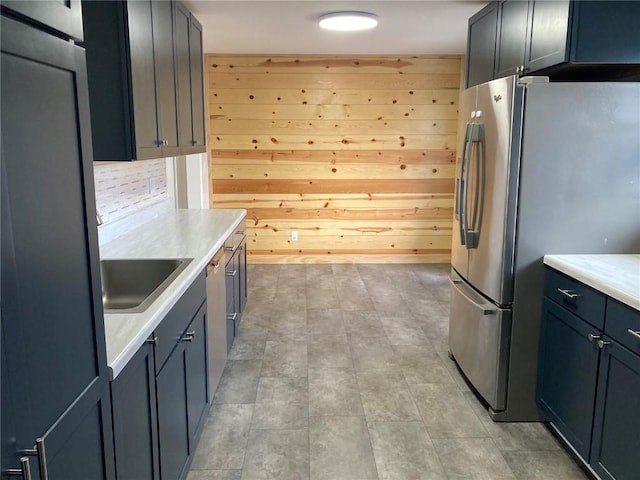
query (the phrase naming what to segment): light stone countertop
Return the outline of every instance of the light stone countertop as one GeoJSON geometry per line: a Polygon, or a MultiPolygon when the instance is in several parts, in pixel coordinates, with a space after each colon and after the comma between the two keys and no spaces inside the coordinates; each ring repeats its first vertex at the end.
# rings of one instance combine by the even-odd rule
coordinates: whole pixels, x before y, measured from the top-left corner
{"type": "Polygon", "coordinates": [[[619,301],[640,311],[640,254],[595,254],[593,255],[544,255],[543,263],[619,301]]]}
{"type": "Polygon", "coordinates": [[[246,210],[234,209],[181,209],[169,211],[155,219],[136,228],[100,247],[100,259],[171,258],[193,258],[193,260],[158,298],[143,313],[115,314],[104,314],[107,360],[111,380],[116,378],[133,356],[195,279],[203,270],[209,261],[246,216],[246,210]]]}

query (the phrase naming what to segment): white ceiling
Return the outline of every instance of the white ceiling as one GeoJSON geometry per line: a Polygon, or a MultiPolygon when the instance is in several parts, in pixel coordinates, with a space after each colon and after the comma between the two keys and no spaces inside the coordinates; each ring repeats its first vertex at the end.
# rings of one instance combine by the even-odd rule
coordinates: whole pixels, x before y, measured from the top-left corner
{"type": "Polygon", "coordinates": [[[203,25],[205,53],[275,54],[376,54],[380,55],[461,54],[465,53],[468,19],[488,2],[471,0],[462,1],[446,0],[416,1],[392,0],[335,0],[325,1],[303,0],[260,1],[238,0],[228,1],[206,0],[185,0],[187,5],[203,25]],[[319,28],[317,21],[318,15],[339,10],[365,11],[379,15],[379,26],[373,30],[362,32],[328,32],[319,28]]]}

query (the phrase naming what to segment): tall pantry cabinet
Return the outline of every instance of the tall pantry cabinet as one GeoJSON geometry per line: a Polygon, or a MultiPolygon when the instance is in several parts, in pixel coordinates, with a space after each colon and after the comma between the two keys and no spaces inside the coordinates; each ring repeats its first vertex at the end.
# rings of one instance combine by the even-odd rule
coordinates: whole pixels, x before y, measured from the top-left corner
{"type": "Polygon", "coordinates": [[[1,31],[1,229],[1,365],[2,377],[1,460],[2,478],[28,478],[27,469],[33,479],[66,480],[114,479],[113,446],[99,269],[85,50],[74,43],[82,39],[82,23],[78,0],[66,2],[2,2],[1,31]]]}

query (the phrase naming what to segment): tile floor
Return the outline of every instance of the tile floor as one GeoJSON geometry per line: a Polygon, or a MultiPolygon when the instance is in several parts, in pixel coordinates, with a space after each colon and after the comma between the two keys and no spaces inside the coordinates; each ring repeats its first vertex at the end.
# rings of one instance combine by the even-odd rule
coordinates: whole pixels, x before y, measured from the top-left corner
{"type": "Polygon", "coordinates": [[[562,480],[587,478],[543,425],[535,423],[505,424],[492,422],[447,355],[448,305],[448,265],[249,265],[249,300],[187,480],[404,480],[472,479],[477,480],[527,479],[562,480]]]}

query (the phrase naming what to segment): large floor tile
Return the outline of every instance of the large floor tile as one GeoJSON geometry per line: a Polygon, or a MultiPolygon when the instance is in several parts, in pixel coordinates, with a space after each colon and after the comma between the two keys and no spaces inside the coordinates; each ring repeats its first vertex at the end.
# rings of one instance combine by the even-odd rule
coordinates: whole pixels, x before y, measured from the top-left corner
{"type": "Polygon", "coordinates": [[[288,401],[277,401],[256,403],[252,420],[251,429],[308,429],[309,406],[307,402],[302,403],[295,399],[288,401]]]}
{"type": "Polygon", "coordinates": [[[380,320],[383,325],[387,337],[391,345],[418,345],[427,348],[432,347],[426,335],[410,314],[409,316],[395,317],[381,316],[380,320]]]}
{"type": "MultiPolygon", "coordinates": [[[[433,439],[433,444],[448,478],[458,480],[466,479],[479,480],[515,480],[516,478],[509,466],[491,439],[433,439]]],[[[548,477],[548,480],[552,479],[556,477],[548,477]]]]}
{"type": "Polygon", "coordinates": [[[405,377],[408,384],[419,384],[438,383],[453,384],[455,381],[449,371],[436,351],[432,348],[425,348],[424,346],[406,345],[395,345],[393,348],[397,361],[405,377]]]}
{"type": "Polygon", "coordinates": [[[285,342],[267,341],[263,359],[261,376],[276,376],[307,377],[307,342],[285,342]]]}
{"type": "Polygon", "coordinates": [[[566,453],[559,451],[523,451],[519,452],[504,452],[503,455],[511,469],[519,480],[586,480],[589,478],[572,460],[566,453]]]}
{"type": "Polygon", "coordinates": [[[349,342],[355,369],[358,372],[363,372],[375,370],[398,370],[399,367],[392,348],[386,336],[382,337],[358,337],[350,336],[349,342]]]}
{"type": "Polygon", "coordinates": [[[343,319],[343,314],[342,310],[328,307],[324,309],[309,308],[307,315],[308,324],[307,322],[308,333],[311,335],[346,335],[343,319]]]}
{"type": "Polygon", "coordinates": [[[253,413],[253,405],[213,405],[202,432],[199,444],[195,453],[191,468],[195,470],[236,469],[242,469],[246,447],[248,441],[251,421],[253,413]]]}
{"type": "Polygon", "coordinates": [[[307,342],[307,316],[306,312],[281,310],[279,307],[273,307],[271,321],[268,327],[268,333],[267,340],[279,342],[307,342]]]}
{"type": "Polygon", "coordinates": [[[345,369],[309,369],[309,416],[334,415],[364,415],[358,383],[355,374],[351,368],[345,369]]]}
{"type": "Polygon", "coordinates": [[[412,393],[429,435],[432,439],[441,438],[489,437],[488,433],[460,390],[453,384],[423,384],[421,385],[410,385],[412,393]]]}
{"type": "Polygon", "coordinates": [[[375,459],[380,480],[440,480],[446,477],[444,471],[430,439],[423,424],[419,422],[369,422],[369,431],[375,459]]]}
{"type": "Polygon", "coordinates": [[[228,360],[213,399],[213,404],[249,404],[255,402],[259,378],[262,367],[262,360],[228,360]]]}
{"type": "Polygon", "coordinates": [[[311,417],[309,430],[310,448],[310,480],[377,480],[378,478],[367,427],[364,417],[358,416],[329,416],[327,417],[311,417]]]}
{"type": "Polygon", "coordinates": [[[187,480],[241,480],[242,474],[242,470],[191,470],[187,476],[187,480]]]}
{"type": "Polygon", "coordinates": [[[398,371],[370,371],[357,373],[358,384],[367,421],[405,421],[420,420],[420,415],[402,373],[398,371]]]}
{"type": "Polygon", "coordinates": [[[310,286],[308,286],[306,292],[307,307],[314,309],[340,309],[340,299],[337,290],[333,286],[330,288],[321,288],[310,286]]]}
{"type": "Polygon", "coordinates": [[[385,330],[378,314],[375,310],[371,309],[370,310],[354,311],[349,311],[344,314],[344,321],[347,334],[351,336],[364,337],[382,337],[386,336],[385,330]]]}
{"type": "Polygon", "coordinates": [[[245,457],[242,480],[268,480],[272,479],[283,480],[303,480],[309,478],[309,443],[308,430],[252,430],[250,436],[245,457]]]}
{"type": "Polygon", "coordinates": [[[344,369],[353,370],[353,365],[351,353],[348,342],[347,337],[343,335],[310,335],[308,342],[308,366],[309,370],[323,370],[344,369]]]}
{"type": "Polygon", "coordinates": [[[279,402],[285,402],[308,403],[308,385],[306,377],[261,377],[259,380],[256,398],[256,403],[279,402]]]}

